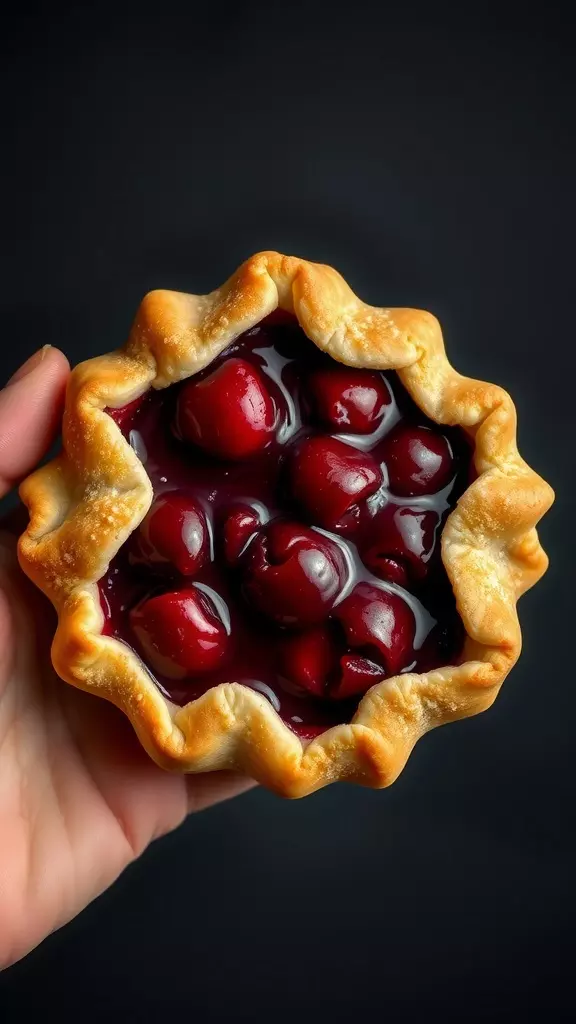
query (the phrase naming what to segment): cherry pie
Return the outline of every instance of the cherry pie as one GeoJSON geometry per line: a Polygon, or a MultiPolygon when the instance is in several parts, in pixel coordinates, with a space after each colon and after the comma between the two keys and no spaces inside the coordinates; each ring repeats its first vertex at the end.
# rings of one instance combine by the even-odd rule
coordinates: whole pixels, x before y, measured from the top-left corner
{"type": "Polygon", "coordinates": [[[514,405],[502,389],[457,375],[446,359],[439,324],[430,314],[408,309],[380,309],[363,304],[333,269],[270,252],[252,256],[222,288],[204,297],[158,291],[144,298],[125,349],[78,365],[72,374],[63,425],[63,453],[21,485],[31,522],[19,545],[21,565],[59,610],[52,660],[61,678],[112,701],[127,713],[149,754],[165,767],[197,772],[228,767],[243,770],[283,795],[301,796],[339,778],[381,788],[396,779],[418,737],[435,726],[486,709],[520,653],[516,600],[547,568],[534,525],[552,502],[551,489],[521,460],[516,447],[514,405]]]}

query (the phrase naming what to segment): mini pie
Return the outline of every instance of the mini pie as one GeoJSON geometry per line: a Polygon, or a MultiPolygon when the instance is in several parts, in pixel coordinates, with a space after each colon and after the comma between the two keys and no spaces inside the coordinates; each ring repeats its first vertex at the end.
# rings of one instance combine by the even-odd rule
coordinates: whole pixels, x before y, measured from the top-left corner
{"type": "Polygon", "coordinates": [[[426,311],[372,308],[358,299],[335,269],[265,251],[246,261],[225,285],[205,297],[157,290],[143,299],[125,348],[76,366],[68,387],[61,455],[26,479],[20,491],[31,518],[18,546],[22,568],[55,605],[59,618],[51,656],[61,679],[113,702],[128,715],[145,749],[164,768],[192,772],[231,768],[245,772],[282,795],[299,797],[340,779],[380,788],[395,781],[418,738],[433,727],[489,708],[521,649],[516,599],[542,576],[548,564],[534,527],[554,499],[551,489],[517,453],[515,406],[503,389],[458,375],[446,357],[439,323],[426,311]]]}

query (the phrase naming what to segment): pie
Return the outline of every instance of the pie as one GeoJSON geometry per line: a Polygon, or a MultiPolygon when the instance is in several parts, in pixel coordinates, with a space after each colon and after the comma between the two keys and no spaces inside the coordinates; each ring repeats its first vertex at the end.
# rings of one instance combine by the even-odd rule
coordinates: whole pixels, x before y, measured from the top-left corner
{"type": "Polygon", "coordinates": [[[438,725],[486,710],[520,653],[521,638],[515,603],[548,567],[534,527],[554,499],[551,489],[517,453],[515,405],[501,388],[458,375],[446,358],[440,327],[434,316],[417,310],[372,308],[358,299],[335,269],[266,251],[252,257],[220,288],[205,297],[157,290],[144,297],[125,348],[83,363],[73,371],[68,390],[60,456],[28,477],[20,491],[31,518],[18,546],[21,565],[59,612],[52,661],[62,679],[113,702],[128,715],[145,749],[164,768],[193,772],[230,768],[246,772],[281,795],[299,797],[340,779],[380,788],[395,781],[419,736],[438,725]]]}

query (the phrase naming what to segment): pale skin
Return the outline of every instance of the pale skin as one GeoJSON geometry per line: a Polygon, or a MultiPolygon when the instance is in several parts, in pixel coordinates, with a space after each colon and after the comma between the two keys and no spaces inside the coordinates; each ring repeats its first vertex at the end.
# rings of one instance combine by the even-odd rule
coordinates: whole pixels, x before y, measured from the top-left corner
{"type": "MultiPolygon", "coordinates": [[[[51,668],[49,650],[55,620],[46,600],[21,573],[16,560],[16,529],[7,522],[0,533],[0,969],[18,960],[50,934],[80,912],[95,897],[112,884],[128,864],[141,854],[152,841],[179,826],[187,815],[251,788],[250,780],[225,772],[193,776],[172,775],[159,769],[142,750],[126,718],[113,706],[61,682],[51,668]]],[[[0,393],[0,498],[13,488],[42,458],[58,430],[69,365],[60,351],[47,347],[29,359],[0,393]]]]}

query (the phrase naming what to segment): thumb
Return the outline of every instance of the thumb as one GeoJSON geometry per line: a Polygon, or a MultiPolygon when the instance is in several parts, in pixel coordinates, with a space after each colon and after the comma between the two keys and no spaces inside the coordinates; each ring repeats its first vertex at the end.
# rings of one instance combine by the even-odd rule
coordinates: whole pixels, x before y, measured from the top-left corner
{"type": "Polygon", "coordinates": [[[0,498],[4,495],[28,473],[32,470],[50,447],[59,429],[63,408],[66,384],[69,373],[69,364],[62,352],[50,346],[46,346],[24,363],[0,393],[0,498]]]}

